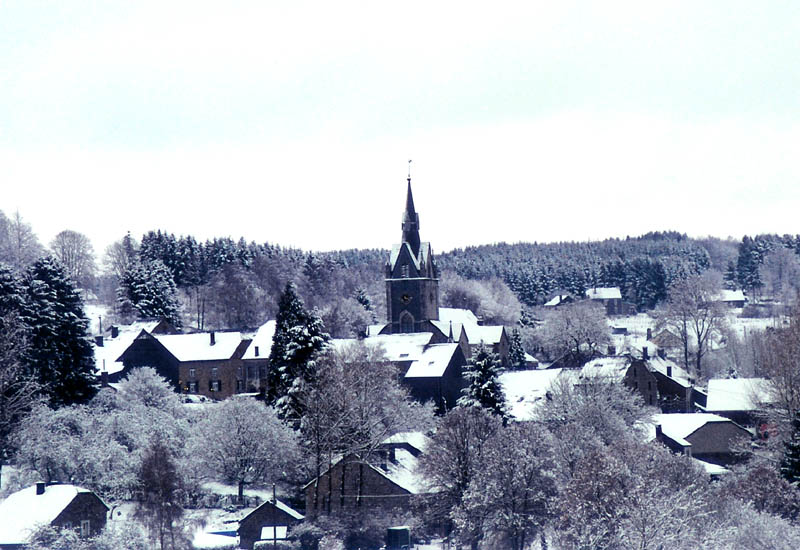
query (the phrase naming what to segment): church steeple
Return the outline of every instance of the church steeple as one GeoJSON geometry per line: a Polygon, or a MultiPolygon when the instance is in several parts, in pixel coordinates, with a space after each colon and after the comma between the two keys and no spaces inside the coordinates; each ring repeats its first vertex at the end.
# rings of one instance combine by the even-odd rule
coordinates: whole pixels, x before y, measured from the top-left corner
{"type": "Polygon", "coordinates": [[[414,256],[419,256],[420,248],[419,225],[419,217],[415,210],[414,205],[411,187],[411,179],[409,174],[408,180],[406,207],[402,219],[402,243],[408,243],[414,256]]]}

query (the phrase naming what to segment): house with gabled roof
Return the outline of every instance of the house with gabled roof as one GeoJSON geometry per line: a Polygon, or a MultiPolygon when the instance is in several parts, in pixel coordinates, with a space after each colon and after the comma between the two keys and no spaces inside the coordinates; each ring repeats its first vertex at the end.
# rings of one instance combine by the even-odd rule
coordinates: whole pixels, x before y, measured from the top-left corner
{"type": "Polygon", "coordinates": [[[429,444],[428,438],[420,432],[403,432],[385,439],[366,460],[360,460],[354,455],[340,456],[318,477],[308,482],[304,487],[306,502],[306,516],[311,518],[323,515],[344,515],[355,511],[381,513],[397,510],[408,510],[413,496],[426,494],[427,490],[420,475],[416,470],[419,459],[429,444]]]}
{"type": "Polygon", "coordinates": [[[245,549],[252,550],[257,541],[285,541],[290,536],[292,528],[304,520],[304,515],[298,512],[277,498],[273,500],[269,499],[240,520],[237,532],[239,539],[239,547],[245,549]]]}
{"type": "Polygon", "coordinates": [[[108,377],[112,383],[125,377],[131,369],[143,366],[152,367],[181,393],[202,395],[214,399],[223,399],[232,395],[245,392],[248,388],[244,363],[242,359],[251,341],[238,332],[207,332],[188,334],[153,335],[143,330],[117,360],[125,366],[122,370],[108,377]]]}
{"type": "Polygon", "coordinates": [[[63,529],[75,529],[82,538],[94,537],[104,529],[109,508],[94,492],[69,484],[48,484],[40,481],[34,485],[13,493],[0,503],[0,550],[9,550],[23,548],[28,544],[36,530],[44,526],[51,526],[63,529]]]}
{"type": "Polygon", "coordinates": [[[737,462],[736,443],[752,440],[752,434],[746,429],[727,418],[718,415],[705,413],[675,413],[654,415],[655,437],[674,452],[687,455],[699,460],[721,466],[728,466],[737,462]]]}

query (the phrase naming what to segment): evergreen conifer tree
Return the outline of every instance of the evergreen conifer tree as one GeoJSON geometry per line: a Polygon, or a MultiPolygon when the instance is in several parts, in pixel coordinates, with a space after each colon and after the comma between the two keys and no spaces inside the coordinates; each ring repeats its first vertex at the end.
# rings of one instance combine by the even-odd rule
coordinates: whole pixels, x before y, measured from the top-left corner
{"type": "Polygon", "coordinates": [[[319,352],[324,348],[329,337],[324,331],[321,319],[312,312],[307,312],[297,293],[294,283],[288,282],[280,298],[275,331],[270,356],[270,368],[268,374],[268,402],[275,406],[281,418],[297,426],[303,412],[299,397],[305,385],[313,380],[315,371],[314,361],[319,352]]]}
{"type": "Polygon", "coordinates": [[[87,336],[88,324],[79,293],[61,265],[53,257],[45,257],[36,261],[28,271],[25,281],[26,287],[26,301],[23,319],[30,329],[28,357],[29,367],[42,385],[52,404],[59,405],[85,402],[96,393],[93,350],[87,336]]]}
{"type": "Polygon", "coordinates": [[[511,336],[509,350],[509,360],[512,368],[521,369],[525,367],[526,361],[526,355],[522,343],[521,335],[518,328],[513,328],[511,336]]]}
{"type": "Polygon", "coordinates": [[[122,278],[118,292],[118,304],[122,317],[129,317],[138,316],[146,318],[156,318],[163,317],[175,327],[181,327],[180,305],[172,273],[160,260],[143,263],[136,262],[128,268],[122,278]]]}
{"type": "Polygon", "coordinates": [[[784,455],[781,466],[781,475],[788,481],[797,487],[800,486],[800,411],[798,409],[792,422],[792,434],[790,439],[785,442],[785,448],[784,455]]]}
{"type": "Polygon", "coordinates": [[[483,408],[494,414],[506,418],[505,395],[499,380],[501,368],[498,356],[481,344],[473,355],[464,370],[464,376],[468,384],[462,391],[462,396],[457,400],[457,405],[461,407],[478,407],[483,408]]]}

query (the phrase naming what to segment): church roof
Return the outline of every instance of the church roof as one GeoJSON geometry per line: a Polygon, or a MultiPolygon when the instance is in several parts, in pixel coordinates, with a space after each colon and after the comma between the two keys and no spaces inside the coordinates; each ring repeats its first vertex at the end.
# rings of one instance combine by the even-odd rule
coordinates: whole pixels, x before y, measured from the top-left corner
{"type": "Polygon", "coordinates": [[[420,378],[439,377],[443,376],[456,350],[459,349],[457,343],[444,343],[442,344],[433,344],[424,349],[422,354],[411,364],[404,378],[420,378]]]}

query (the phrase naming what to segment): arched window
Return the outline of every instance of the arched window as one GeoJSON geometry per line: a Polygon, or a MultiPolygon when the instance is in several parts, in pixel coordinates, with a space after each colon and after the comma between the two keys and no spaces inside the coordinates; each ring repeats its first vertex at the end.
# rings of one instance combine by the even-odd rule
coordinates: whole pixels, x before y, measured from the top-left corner
{"type": "Polygon", "coordinates": [[[414,319],[412,315],[407,311],[403,311],[400,316],[399,320],[401,333],[410,333],[414,332],[414,319]]]}

